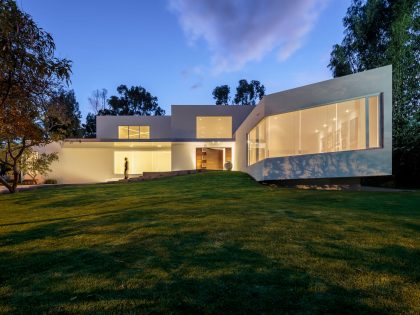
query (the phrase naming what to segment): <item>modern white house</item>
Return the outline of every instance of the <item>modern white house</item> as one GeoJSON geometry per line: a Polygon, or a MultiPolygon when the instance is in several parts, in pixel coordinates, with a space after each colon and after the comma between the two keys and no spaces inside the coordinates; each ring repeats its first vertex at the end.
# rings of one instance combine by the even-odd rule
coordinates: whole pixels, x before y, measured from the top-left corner
{"type": "Polygon", "coordinates": [[[171,105],[171,116],[97,116],[97,135],[95,139],[68,139],[60,143],[54,143],[46,147],[46,151],[58,151],[60,160],[52,165],[52,173],[47,177],[56,179],[60,183],[80,183],[103,182],[123,178],[125,157],[129,162],[129,176],[138,176],[145,172],[156,172],[203,169],[212,170],[223,170],[226,162],[231,161],[234,170],[246,172],[258,181],[333,178],[345,178],[392,175],[392,66],[371,70],[264,96],[257,106],[171,105]]]}

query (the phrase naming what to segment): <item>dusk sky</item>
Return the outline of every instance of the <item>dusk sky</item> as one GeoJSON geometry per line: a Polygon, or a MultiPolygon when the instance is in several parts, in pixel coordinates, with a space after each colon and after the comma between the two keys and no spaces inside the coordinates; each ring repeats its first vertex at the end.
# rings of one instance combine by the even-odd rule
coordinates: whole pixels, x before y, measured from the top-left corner
{"type": "Polygon", "coordinates": [[[121,84],[142,86],[159,98],[159,104],[170,115],[170,104],[213,104],[212,91],[216,85],[229,84],[232,97],[239,79],[256,79],[265,85],[267,94],[332,78],[328,66],[331,47],[343,39],[342,20],[351,1],[347,0],[157,0],[150,1],[128,0],[76,0],[68,1],[46,0],[18,0],[17,2],[25,12],[29,13],[40,26],[53,35],[57,48],[57,56],[73,60],[73,70],[71,87],[75,93],[84,117],[91,109],[87,100],[94,89],[107,88],[108,96],[116,95],[116,87],[121,84]]]}

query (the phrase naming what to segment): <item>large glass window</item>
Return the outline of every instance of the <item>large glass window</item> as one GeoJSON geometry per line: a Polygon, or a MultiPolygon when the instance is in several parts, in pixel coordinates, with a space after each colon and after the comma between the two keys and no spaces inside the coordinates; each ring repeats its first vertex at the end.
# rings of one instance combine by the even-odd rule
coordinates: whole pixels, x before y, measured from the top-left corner
{"type": "Polygon", "coordinates": [[[212,138],[232,138],[232,116],[198,116],[196,119],[196,137],[199,138],[211,139],[212,138]]]}
{"type": "Polygon", "coordinates": [[[154,172],[171,171],[171,151],[148,151],[114,151],[114,174],[124,174],[125,158],[129,159],[128,160],[128,174],[141,174],[144,172],[154,172]]]}
{"type": "Polygon", "coordinates": [[[371,148],[380,147],[380,119],[379,98],[377,97],[369,97],[369,147],[371,148]]]}
{"type": "Polygon", "coordinates": [[[128,139],[129,137],[129,131],[128,133],[129,127],[127,126],[119,126],[118,129],[118,138],[121,139],[128,139]]]}
{"type": "Polygon", "coordinates": [[[279,115],[270,116],[266,118],[267,124],[267,141],[269,150],[267,156],[284,156],[295,155],[300,154],[299,149],[299,123],[300,112],[292,112],[279,115]]]}
{"type": "Polygon", "coordinates": [[[265,158],[332,152],[351,150],[357,150],[380,147],[380,109],[379,96],[370,96],[336,103],[267,117],[258,123],[248,134],[248,165],[253,164],[265,158]]]}
{"type": "Polygon", "coordinates": [[[150,126],[118,126],[118,138],[121,139],[150,139],[150,126]]]}
{"type": "Polygon", "coordinates": [[[266,158],[266,123],[264,119],[249,133],[248,142],[248,160],[250,164],[256,163],[258,161],[266,158]]]}
{"type": "Polygon", "coordinates": [[[140,135],[140,139],[150,139],[150,126],[141,126],[139,127],[140,135]]]}

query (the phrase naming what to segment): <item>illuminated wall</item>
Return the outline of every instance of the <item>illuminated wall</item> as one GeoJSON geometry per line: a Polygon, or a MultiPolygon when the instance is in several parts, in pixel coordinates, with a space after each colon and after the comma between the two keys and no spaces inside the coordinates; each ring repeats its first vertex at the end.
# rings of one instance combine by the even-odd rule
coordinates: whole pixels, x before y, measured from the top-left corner
{"type": "Polygon", "coordinates": [[[381,118],[380,95],[374,95],[335,103],[292,112],[269,116],[260,121],[248,134],[248,166],[267,158],[291,156],[366,149],[380,147],[381,118]]]}
{"type": "Polygon", "coordinates": [[[196,137],[200,139],[221,139],[232,138],[232,116],[197,116],[196,119],[196,137]]]}

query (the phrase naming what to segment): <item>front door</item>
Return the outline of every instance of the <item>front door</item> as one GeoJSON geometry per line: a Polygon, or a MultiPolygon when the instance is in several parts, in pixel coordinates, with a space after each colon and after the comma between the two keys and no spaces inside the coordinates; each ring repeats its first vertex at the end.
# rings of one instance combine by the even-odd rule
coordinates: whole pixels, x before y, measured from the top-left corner
{"type": "Polygon", "coordinates": [[[196,169],[219,170],[224,170],[224,163],[231,160],[231,148],[196,148],[196,169]]]}

